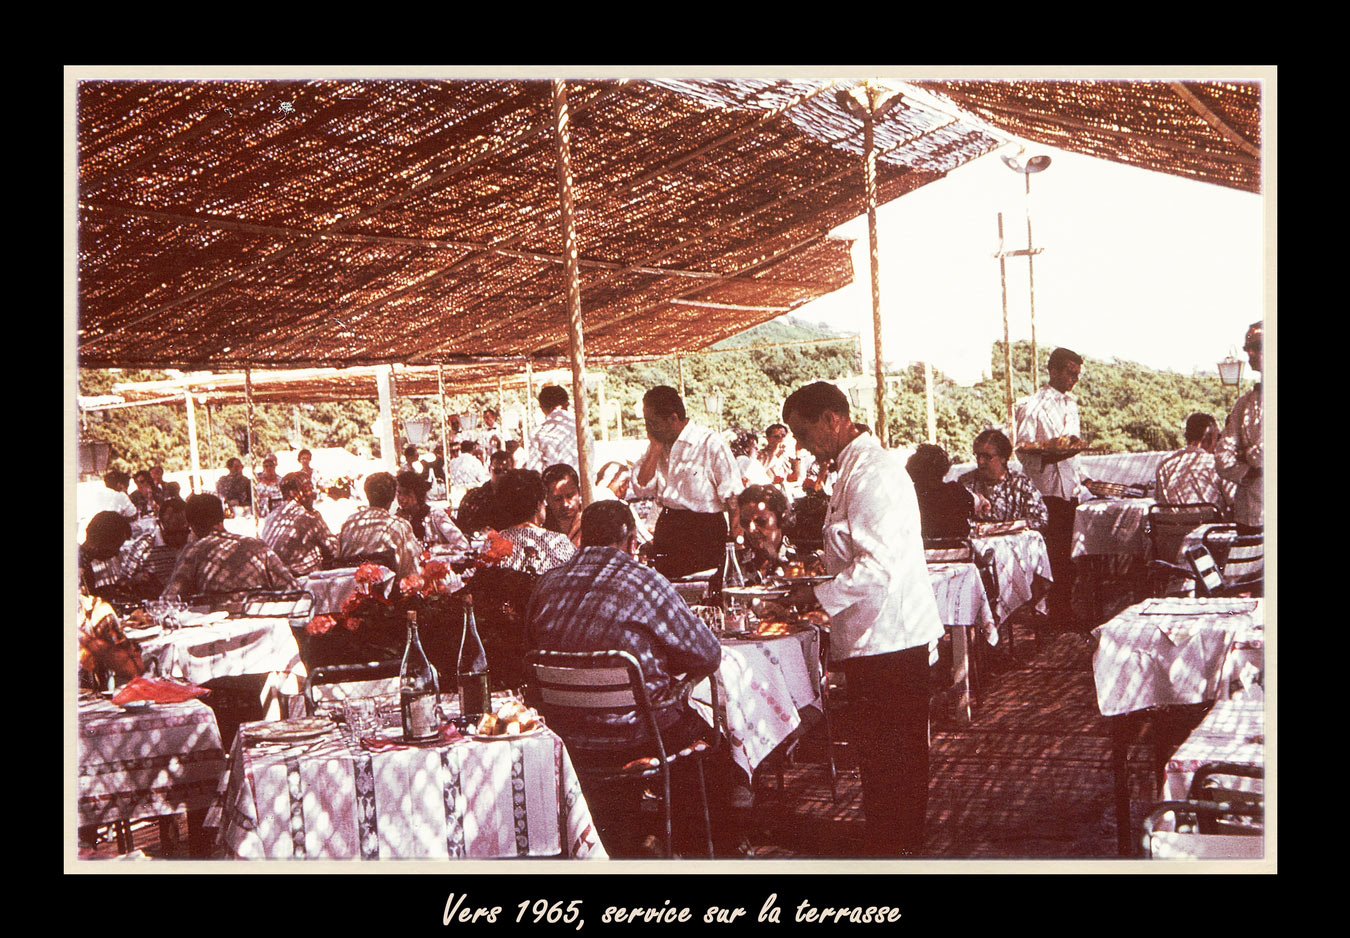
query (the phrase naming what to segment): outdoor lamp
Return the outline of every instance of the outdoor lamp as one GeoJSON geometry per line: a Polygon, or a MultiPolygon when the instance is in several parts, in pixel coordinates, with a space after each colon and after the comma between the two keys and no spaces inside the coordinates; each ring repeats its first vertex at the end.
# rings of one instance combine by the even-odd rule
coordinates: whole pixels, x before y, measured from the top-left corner
{"type": "Polygon", "coordinates": [[[424,444],[430,438],[433,422],[429,416],[422,415],[405,419],[404,426],[405,435],[410,444],[417,446],[424,444]]]}
{"type": "Polygon", "coordinates": [[[78,443],[79,473],[84,474],[93,474],[100,475],[106,471],[110,458],[110,444],[101,440],[83,439],[78,443]]]}
{"type": "Polygon", "coordinates": [[[709,414],[721,414],[723,407],[723,399],[719,390],[715,389],[706,395],[704,399],[705,411],[709,414]]]}
{"type": "Polygon", "coordinates": [[[1240,386],[1243,362],[1230,353],[1226,358],[1217,363],[1222,384],[1226,386],[1240,386]]]}
{"type": "Polygon", "coordinates": [[[853,407],[856,408],[866,410],[869,403],[869,396],[862,386],[855,384],[848,389],[849,398],[853,407]]]}
{"type": "Polygon", "coordinates": [[[460,432],[471,432],[478,428],[480,416],[476,411],[471,413],[463,413],[459,414],[460,432]]]}

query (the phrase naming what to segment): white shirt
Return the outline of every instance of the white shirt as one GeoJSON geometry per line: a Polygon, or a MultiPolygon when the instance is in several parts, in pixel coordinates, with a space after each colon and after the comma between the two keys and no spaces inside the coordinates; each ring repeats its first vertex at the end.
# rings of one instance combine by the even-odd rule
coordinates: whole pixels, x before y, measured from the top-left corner
{"type": "Polygon", "coordinates": [[[1156,486],[1155,496],[1159,503],[1178,504],[1211,503],[1226,512],[1230,504],[1234,486],[1218,477],[1215,464],[1215,457],[1195,443],[1168,456],[1159,463],[1155,476],[1156,486]]]}
{"type": "Polygon", "coordinates": [[[574,415],[569,407],[559,407],[549,413],[531,440],[529,454],[525,467],[541,472],[552,464],[565,463],[578,471],[577,434],[574,415]]]}
{"type": "MultiPolygon", "coordinates": [[[[1067,435],[1080,436],[1081,432],[1078,404],[1074,396],[1046,385],[1034,394],[1018,401],[1015,410],[1015,446],[1044,444],[1058,437],[1067,435]]],[[[1078,456],[1051,463],[1034,454],[1019,454],[1023,472],[1030,478],[1043,495],[1067,499],[1078,498],[1081,479],[1078,456]]]]}
{"type": "MultiPolygon", "coordinates": [[[[728,445],[720,435],[691,421],[686,423],[676,440],[658,463],[652,477],[646,485],[638,485],[636,470],[630,484],[630,495],[635,498],[657,498],[664,507],[710,514],[723,512],[743,489],[740,470],[728,445]]],[[[637,465],[643,465],[651,451],[650,445],[637,465]]]]}
{"type": "Polygon", "coordinates": [[[475,455],[462,453],[449,461],[446,468],[448,484],[454,486],[476,487],[487,482],[489,478],[488,470],[475,455]]]}
{"type": "Polygon", "coordinates": [[[831,660],[889,653],[930,644],[944,633],[924,555],[918,506],[912,483],[896,453],[884,451],[873,434],[861,434],[846,446],[837,459],[840,469],[823,528],[825,569],[836,578],[815,588],[815,594],[831,618],[831,660]]]}
{"type": "MultiPolygon", "coordinates": [[[[640,546],[652,540],[652,534],[641,517],[634,511],[635,532],[640,546]]],[[[608,486],[596,485],[593,492],[593,501],[616,500],[621,500],[608,486]]],[[[630,505],[630,511],[634,507],[630,505]]]]}
{"type": "Polygon", "coordinates": [[[138,511],[126,492],[116,491],[105,486],[96,490],[89,498],[89,516],[105,511],[110,511],[120,514],[129,519],[136,519],[138,511]]]}
{"type": "Polygon", "coordinates": [[[1235,402],[1215,451],[1216,468],[1221,477],[1237,484],[1233,509],[1234,521],[1253,526],[1262,526],[1264,521],[1263,502],[1263,473],[1253,476],[1253,470],[1263,470],[1263,396],[1262,387],[1259,383],[1254,389],[1244,394],[1235,402]]]}
{"type": "Polygon", "coordinates": [[[746,486],[753,485],[773,485],[773,479],[764,465],[756,458],[744,455],[736,457],[737,465],[743,482],[746,486]]]}

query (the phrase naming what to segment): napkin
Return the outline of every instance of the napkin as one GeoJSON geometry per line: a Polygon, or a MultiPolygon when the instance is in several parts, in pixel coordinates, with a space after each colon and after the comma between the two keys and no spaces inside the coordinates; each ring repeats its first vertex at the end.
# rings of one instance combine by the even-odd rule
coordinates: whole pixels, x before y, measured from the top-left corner
{"type": "Polygon", "coordinates": [[[160,678],[137,677],[125,685],[113,698],[112,702],[119,706],[134,701],[145,700],[163,704],[180,703],[203,697],[210,693],[209,689],[190,684],[185,684],[160,678]]]}
{"type": "Polygon", "coordinates": [[[391,736],[380,736],[362,737],[361,742],[362,748],[372,752],[383,752],[401,749],[437,747],[457,742],[467,738],[461,735],[453,723],[445,723],[441,727],[437,737],[429,741],[413,743],[405,741],[401,735],[391,736]]]}

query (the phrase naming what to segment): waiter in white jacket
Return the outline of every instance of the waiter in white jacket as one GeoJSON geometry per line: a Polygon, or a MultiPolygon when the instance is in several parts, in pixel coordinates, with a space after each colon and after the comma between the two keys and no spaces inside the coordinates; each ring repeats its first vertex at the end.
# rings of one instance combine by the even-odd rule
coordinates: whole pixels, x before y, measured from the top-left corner
{"type": "Polygon", "coordinates": [[[858,755],[861,770],[867,851],[872,856],[910,856],[923,852],[928,785],[928,645],[944,634],[923,551],[917,499],[901,459],[882,448],[875,435],[860,431],[851,420],[846,394],[829,382],[817,382],[798,389],[784,403],[783,417],[797,441],[823,463],[833,459],[839,467],[823,529],[825,569],[834,579],[813,588],[815,596],[830,618],[830,659],[846,675],[849,704],[844,733],[858,755]]]}

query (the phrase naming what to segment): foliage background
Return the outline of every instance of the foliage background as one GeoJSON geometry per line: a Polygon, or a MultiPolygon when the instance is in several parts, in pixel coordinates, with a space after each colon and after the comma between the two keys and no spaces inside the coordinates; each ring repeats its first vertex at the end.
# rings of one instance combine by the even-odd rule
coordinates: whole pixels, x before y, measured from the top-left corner
{"type": "MultiPolygon", "coordinates": [[[[861,363],[858,338],[790,318],[763,324],[714,346],[715,351],[682,358],[687,415],[705,425],[758,429],[780,421],[782,400],[801,384],[859,375],[861,363]],[[703,397],[717,388],[725,401],[721,417],[704,413],[703,397]],[[840,338],[820,344],[740,351],[743,346],[840,338]]],[[[1184,375],[1120,360],[1104,361],[1087,358],[1077,389],[1084,437],[1094,447],[1114,452],[1179,449],[1186,416],[1196,410],[1213,414],[1222,422],[1235,396],[1211,373],[1184,375]]],[[[371,429],[379,414],[374,399],[332,403],[255,405],[254,420],[259,462],[262,453],[298,448],[338,447],[378,457],[380,448],[371,429]]],[[[89,414],[89,433],[110,443],[115,464],[129,471],[159,463],[170,473],[188,468],[188,440],[183,406],[165,404],[89,414]]],[[[983,429],[1004,423],[1004,349],[999,341],[991,346],[989,376],[973,386],[962,387],[935,369],[933,377],[937,440],[957,462],[967,459],[972,438],[983,429]]],[[[678,386],[679,365],[673,359],[605,368],[604,400],[620,407],[625,438],[645,436],[636,406],[646,389],[659,384],[678,386]]],[[[927,439],[927,423],[922,364],[886,368],[900,378],[887,401],[889,436],[893,446],[912,446],[927,439]]],[[[231,455],[246,456],[246,406],[225,405],[197,411],[200,454],[204,468],[220,468],[231,455]]],[[[80,394],[109,394],[114,383],[166,378],[166,371],[80,370],[80,394]]],[[[1013,343],[1014,399],[1032,392],[1029,342],[1013,343]]],[[[446,395],[446,407],[453,414],[497,405],[495,394],[446,395]]],[[[440,426],[440,400],[398,398],[398,417],[428,412],[440,426]]],[[[601,437],[600,389],[592,389],[588,401],[593,433],[601,437]]],[[[1048,356],[1054,344],[1038,343],[1039,383],[1044,383],[1048,356]]],[[[611,438],[619,431],[613,419],[607,426],[611,438]]]]}

